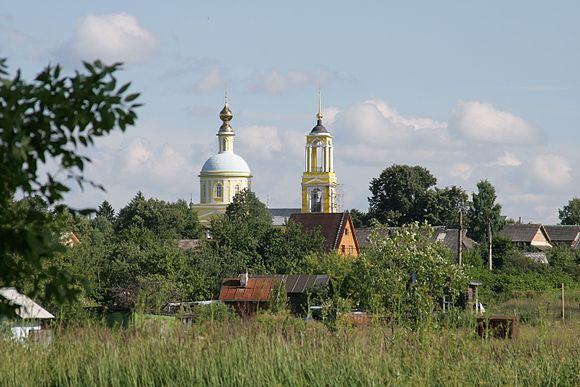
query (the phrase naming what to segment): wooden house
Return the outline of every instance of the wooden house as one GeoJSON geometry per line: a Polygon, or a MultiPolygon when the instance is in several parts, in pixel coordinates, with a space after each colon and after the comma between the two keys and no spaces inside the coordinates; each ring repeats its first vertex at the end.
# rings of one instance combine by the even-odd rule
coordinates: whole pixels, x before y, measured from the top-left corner
{"type": "Polygon", "coordinates": [[[546,250],[552,247],[551,239],[543,225],[539,224],[521,224],[517,223],[515,224],[507,224],[500,233],[500,235],[512,241],[513,244],[520,247],[533,247],[539,250],[546,250]]]}
{"type": "Polygon", "coordinates": [[[546,225],[544,227],[549,236],[552,243],[556,245],[568,246],[575,249],[580,249],[580,225],[546,225]]]}
{"type": "Polygon", "coordinates": [[[290,216],[290,221],[300,224],[307,230],[314,230],[318,229],[325,240],[326,247],[330,251],[335,251],[342,255],[347,255],[356,256],[360,253],[359,244],[355,231],[351,216],[347,211],[342,213],[295,213],[290,216]]]}

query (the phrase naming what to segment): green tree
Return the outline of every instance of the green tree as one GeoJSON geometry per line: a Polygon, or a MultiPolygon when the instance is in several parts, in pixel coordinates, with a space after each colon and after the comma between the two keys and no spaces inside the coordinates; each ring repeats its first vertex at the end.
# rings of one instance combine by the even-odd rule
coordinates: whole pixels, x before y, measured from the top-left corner
{"type": "Polygon", "coordinates": [[[356,228],[360,228],[369,227],[370,225],[370,220],[368,214],[361,211],[357,209],[351,209],[349,212],[352,218],[354,227],[356,228]]]}
{"type": "Polygon", "coordinates": [[[467,222],[470,237],[481,243],[486,242],[488,235],[488,227],[491,227],[492,235],[494,235],[503,228],[504,222],[501,216],[501,205],[496,202],[496,196],[495,189],[491,183],[486,180],[482,180],[477,184],[478,192],[473,194],[472,203],[467,214],[467,222]]]}
{"type": "Polygon", "coordinates": [[[575,197],[568,202],[568,204],[563,207],[559,212],[559,217],[562,225],[580,225],[580,198],[575,197]]]}
{"type": "Polygon", "coordinates": [[[98,208],[96,212],[96,216],[100,216],[103,217],[112,223],[115,221],[115,211],[114,209],[109,202],[105,200],[101,204],[98,208]]]}
{"type": "Polygon", "coordinates": [[[373,178],[370,183],[369,211],[368,215],[382,223],[391,226],[399,226],[417,221],[422,222],[427,218],[429,206],[432,200],[433,188],[438,180],[426,169],[419,166],[394,165],[385,169],[378,178],[373,178]]]}
{"type": "Polygon", "coordinates": [[[31,82],[23,81],[19,70],[13,78],[9,79],[5,59],[0,59],[0,177],[0,241],[0,283],[4,286],[19,286],[36,273],[34,287],[36,293],[42,283],[48,297],[61,301],[72,298],[76,292],[70,285],[70,275],[64,271],[44,270],[43,263],[63,248],[59,241],[59,236],[47,227],[52,221],[51,215],[30,207],[23,211],[15,209],[12,199],[17,192],[27,196],[38,195],[51,206],[62,202],[63,196],[70,189],[67,180],[74,182],[82,187],[87,183],[99,187],[96,183],[86,180],[83,175],[84,166],[91,160],[79,152],[93,143],[96,138],[106,135],[116,128],[123,130],[135,123],[138,94],[126,94],[129,84],[118,87],[114,74],[122,65],[118,63],[108,66],[98,61],[92,64],[85,63],[85,73],[77,72],[72,76],[61,76],[61,66],[48,66],[31,82]],[[41,173],[43,164],[55,165],[54,172],[41,173]],[[68,176],[66,181],[59,176],[68,176]]]}
{"type": "Polygon", "coordinates": [[[173,203],[169,203],[158,199],[146,199],[141,192],[138,192],[128,205],[122,208],[119,213],[115,223],[115,230],[120,233],[131,228],[131,226],[137,223],[150,230],[163,239],[198,238],[201,230],[196,213],[190,210],[188,205],[183,199],[173,203]]]}
{"type": "Polygon", "coordinates": [[[459,213],[462,212],[466,214],[468,207],[468,194],[461,188],[456,186],[452,186],[441,189],[435,189],[432,196],[431,205],[429,206],[427,218],[428,222],[433,225],[441,225],[450,228],[459,228],[459,213]]]}
{"type": "Polygon", "coordinates": [[[353,263],[352,271],[353,275],[352,284],[353,301],[362,307],[380,314],[387,314],[391,319],[407,322],[415,326],[429,320],[443,296],[457,297],[465,289],[467,278],[461,267],[453,263],[448,248],[432,240],[432,229],[426,225],[412,224],[401,228],[388,237],[382,236],[386,233],[378,227],[374,229],[369,238],[369,246],[353,263]]]}

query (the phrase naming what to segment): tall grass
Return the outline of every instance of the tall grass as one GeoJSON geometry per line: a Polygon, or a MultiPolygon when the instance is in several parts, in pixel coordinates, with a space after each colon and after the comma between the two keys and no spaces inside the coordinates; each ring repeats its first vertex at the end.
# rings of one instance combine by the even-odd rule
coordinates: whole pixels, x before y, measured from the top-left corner
{"type": "Polygon", "coordinates": [[[580,386],[580,326],[578,322],[554,323],[541,327],[522,327],[520,337],[515,340],[482,340],[475,337],[471,330],[445,330],[410,332],[403,329],[390,330],[382,327],[342,328],[332,332],[321,324],[284,317],[280,318],[260,318],[254,321],[202,324],[191,327],[176,326],[167,330],[159,321],[142,324],[137,328],[113,330],[97,325],[55,330],[53,344],[49,347],[32,344],[25,346],[5,341],[0,342],[0,384],[7,386],[31,386],[52,385],[61,386],[94,385],[124,386],[196,385],[259,386],[398,385],[509,385],[580,386]]]}

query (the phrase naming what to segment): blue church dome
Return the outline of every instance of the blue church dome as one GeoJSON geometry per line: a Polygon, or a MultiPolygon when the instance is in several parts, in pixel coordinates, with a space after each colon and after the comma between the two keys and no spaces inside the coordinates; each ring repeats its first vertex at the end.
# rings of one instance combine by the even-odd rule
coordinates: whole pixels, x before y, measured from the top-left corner
{"type": "Polygon", "coordinates": [[[201,170],[201,174],[221,172],[240,173],[251,174],[250,168],[244,159],[238,155],[232,152],[223,152],[214,155],[207,160],[204,164],[201,170]]]}

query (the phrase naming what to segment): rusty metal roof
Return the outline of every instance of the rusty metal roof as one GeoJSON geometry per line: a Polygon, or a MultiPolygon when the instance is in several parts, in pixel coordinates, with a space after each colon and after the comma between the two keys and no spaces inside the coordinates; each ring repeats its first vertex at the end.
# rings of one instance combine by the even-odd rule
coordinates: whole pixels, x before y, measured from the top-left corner
{"type": "Polygon", "coordinates": [[[286,286],[286,293],[303,293],[307,290],[312,289],[318,287],[324,287],[328,286],[329,282],[329,275],[305,275],[300,274],[296,275],[250,275],[250,278],[274,278],[284,282],[286,286]]]}
{"type": "Polygon", "coordinates": [[[261,278],[253,277],[249,277],[246,286],[240,286],[240,278],[227,278],[223,280],[220,292],[219,300],[225,302],[266,302],[270,300],[271,294],[273,289],[280,284],[281,280],[280,278],[267,277],[261,278]]]}

